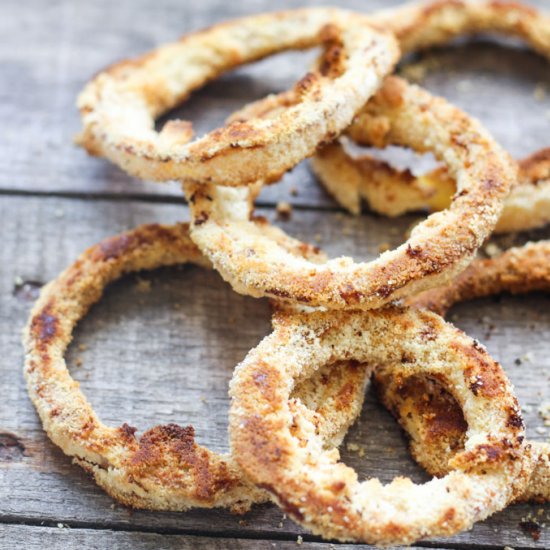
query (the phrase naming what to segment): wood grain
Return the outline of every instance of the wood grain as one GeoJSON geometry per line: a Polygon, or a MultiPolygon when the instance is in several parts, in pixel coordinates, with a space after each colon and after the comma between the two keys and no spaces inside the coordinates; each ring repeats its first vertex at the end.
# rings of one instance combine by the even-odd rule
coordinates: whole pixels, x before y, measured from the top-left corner
{"type": "MultiPolygon", "coordinates": [[[[24,548],[29,550],[42,549],[46,543],[50,550],[65,550],[69,548],[79,548],[83,550],[103,550],[107,548],[116,548],[120,550],[157,550],[161,548],[165,550],[251,550],[260,547],[275,550],[329,550],[334,547],[328,543],[312,542],[301,542],[299,545],[297,537],[293,541],[267,540],[263,541],[253,540],[220,538],[216,539],[196,536],[162,535],[156,533],[101,531],[86,529],[75,529],[63,527],[61,523],[59,527],[35,527],[19,525],[5,526],[0,525],[0,536],[10,540],[14,548],[24,548]]],[[[373,547],[364,545],[340,545],[339,550],[361,550],[373,547]]],[[[419,547],[405,547],[409,550],[419,550],[419,547]]]]}
{"type": "MultiPolygon", "coordinates": [[[[84,473],[48,441],[28,399],[21,372],[22,360],[20,333],[39,286],[57,275],[86,247],[107,236],[146,222],[173,222],[188,217],[178,186],[138,182],[103,160],[89,157],[70,143],[80,124],[74,104],[77,92],[95,71],[117,59],[137,55],[159,44],[222,19],[274,8],[265,0],[244,3],[209,0],[192,4],[176,0],[75,2],[59,0],[45,8],[41,0],[4,0],[0,6],[0,80],[0,121],[3,125],[0,161],[0,350],[0,547],[125,548],[293,548],[300,533],[306,541],[315,540],[270,505],[256,507],[244,518],[219,510],[179,514],[132,511],[114,504],[84,473]],[[38,527],[68,524],[72,529],[38,527]]],[[[185,267],[132,276],[112,286],[79,327],[67,358],[73,373],[104,420],[115,425],[128,422],[142,431],[158,423],[175,422],[195,425],[199,441],[221,451],[227,450],[227,386],[233,366],[269,331],[270,312],[266,302],[236,295],[215,273],[185,267]],[[150,292],[140,292],[139,277],[152,283],[150,292]]],[[[516,157],[550,143],[550,74],[546,61],[522,49],[480,41],[428,53],[433,70],[428,73],[423,84],[479,117],[516,157]],[[533,90],[542,83],[549,92],[536,101],[533,90]]],[[[453,312],[455,322],[473,336],[478,337],[507,368],[524,408],[530,438],[542,440],[549,437],[536,408],[550,399],[549,298],[543,294],[524,297],[491,299],[458,306],[453,312]]],[[[391,220],[367,214],[355,220],[338,212],[334,202],[318,186],[304,162],[280,183],[262,192],[260,213],[274,219],[273,204],[285,199],[297,206],[290,221],[281,224],[290,234],[319,244],[334,256],[375,257],[381,244],[397,245],[416,216],[391,220]]],[[[243,103],[289,86],[307,68],[308,54],[287,54],[231,73],[194,96],[176,115],[192,119],[199,133],[214,127],[243,103]]],[[[409,459],[405,438],[370,392],[361,418],[350,432],[342,450],[343,459],[363,476],[379,476],[384,482],[399,474],[425,480],[425,474],[409,459]],[[365,457],[345,447],[350,443],[364,447],[365,457]]],[[[542,508],[541,522],[550,520],[549,506],[516,505],[452,539],[431,541],[419,546],[450,548],[550,548],[550,531],[546,527],[537,543],[519,529],[519,521],[542,508]]],[[[339,4],[364,11],[397,4],[399,0],[350,0],[339,4]]],[[[276,8],[326,3],[284,0],[276,8]]],[[[544,230],[517,239],[550,238],[550,231],[544,230]]],[[[324,549],[331,546],[311,541],[303,547],[324,549]]],[[[509,238],[499,238],[501,246],[513,244],[509,238]]],[[[548,7],[540,0],[532,4],[548,7]]]]}
{"type": "MultiPolygon", "coordinates": [[[[202,6],[173,0],[131,2],[131,0],[82,2],[59,1],[46,11],[39,0],[26,0],[24,10],[16,0],[4,0],[1,8],[6,15],[0,18],[0,31],[4,39],[0,45],[0,78],[8,84],[0,92],[0,119],[3,123],[3,146],[0,150],[0,190],[47,193],[148,196],[165,199],[181,197],[179,185],[141,182],[128,176],[105,160],[90,157],[72,144],[72,137],[80,128],[79,116],[75,106],[76,95],[91,76],[115,60],[135,56],[191,30],[196,30],[221,20],[273,8],[266,0],[240,3],[208,0],[202,6]]],[[[484,42],[430,52],[431,64],[438,67],[427,73],[424,83],[430,90],[443,95],[481,119],[511,153],[518,157],[550,144],[550,72],[545,60],[523,49],[499,47],[493,43],[484,42]],[[549,93],[538,101],[533,96],[536,84],[544,84],[549,93]]],[[[287,88],[306,71],[311,54],[284,54],[232,72],[206,87],[176,112],[178,117],[192,120],[199,135],[217,126],[233,111],[247,102],[287,88]]],[[[335,208],[335,203],[318,187],[305,161],[285,177],[282,184],[266,188],[260,199],[265,206],[285,199],[293,204],[335,208]],[[292,187],[298,191],[297,197],[290,193],[292,187]]],[[[338,5],[364,11],[400,4],[399,0],[346,0],[338,5]]],[[[328,2],[286,0],[277,4],[277,9],[308,5],[332,4],[328,2]]],[[[546,6],[545,0],[539,0],[532,5],[546,6]]]]}
{"type": "MultiPolygon", "coordinates": [[[[75,526],[142,529],[230,536],[294,537],[305,532],[286,519],[280,528],[281,512],[272,506],[256,507],[245,519],[222,511],[193,511],[183,514],[130,511],[113,503],[102,491],[52,445],[43,434],[27,395],[21,375],[22,360],[19,333],[32,302],[29,289],[16,284],[22,281],[43,282],[52,278],[85,248],[101,238],[137,224],[155,220],[168,222],[187,218],[186,207],[134,201],[120,202],[33,197],[3,197],[1,216],[4,241],[0,254],[0,264],[4,267],[0,285],[0,344],[3,351],[0,376],[8,382],[0,386],[0,433],[14,435],[24,448],[0,462],[0,519],[5,522],[37,521],[60,522],[75,526]]],[[[141,431],[157,423],[176,422],[195,425],[199,440],[217,450],[226,450],[227,385],[233,367],[269,330],[269,310],[266,302],[236,295],[215,273],[185,267],[140,275],[151,282],[151,291],[143,293],[132,276],[113,286],[80,326],[67,358],[74,374],[103,419],[115,425],[128,422],[141,431]]],[[[519,398],[532,409],[526,414],[531,438],[544,438],[534,430],[543,424],[537,413],[538,403],[549,399],[548,380],[550,369],[547,340],[550,311],[546,295],[481,301],[456,308],[459,325],[488,344],[490,351],[503,361],[517,387],[519,398]],[[533,361],[517,366],[514,360],[530,351],[533,361]]],[[[398,244],[413,217],[393,221],[367,216],[355,220],[338,213],[304,211],[283,224],[289,233],[314,241],[316,237],[327,250],[367,258],[375,254],[382,239],[398,244]]],[[[405,440],[391,419],[370,394],[362,416],[345,441],[365,447],[365,458],[343,447],[343,458],[364,476],[375,475],[386,481],[401,473],[419,480],[425,477],[408,456],[405,440]]],[[[524,505],[511,508],[459,536],[438,543],[544,548],[550,544],[550,533],[544,529],[538,545],[519,530],[518,522],[541,507],[524,505]]]]}

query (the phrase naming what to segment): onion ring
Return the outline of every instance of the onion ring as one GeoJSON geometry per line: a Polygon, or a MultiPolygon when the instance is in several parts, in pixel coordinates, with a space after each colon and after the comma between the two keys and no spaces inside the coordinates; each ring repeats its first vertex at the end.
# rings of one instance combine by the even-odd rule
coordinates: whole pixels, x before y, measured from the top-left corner
{"type": "Polygon", "coordinates": [[[274,326],[274,331],[255,348],[236,369],[231,384],[230,435],[232,451],[236,460],[253,482],[272,493],[279,506],[296,521],[326,538],[386,545],[411,543],[422,538],[453,534],[501,509],[524,488],[533,467],[533,461],[525,442],[519,406],[503,370],[479,344],[435,314],[424,310],[390,308],[366,312],[331,311],[281,316],[274,326]],[[452,463],[453,471],[442,479],[435,479],[423,485],[415,485],[408,479],[398,478],[386,486],[374,479],[359,483],[355,471],[339,462],[336,453],[322,450],[319,439],[312,435],[305,444],[292,436],[291,428],[297,420],[287,404],[295,378],[307,377],[319,367],[343,358],[373,365],[392,365],[395,376],[404,379],[418,375],[438,380],[460,403],[469,427],[464,451],[455,457],[452,463]],[[479,391],[473,392],[470,386],[472,377],[484,383],[479,391]]]}
{"type": "MultiPolygon", "coordinates": [[[[513,1],[491,0],[481,1],[438,0],[386,10],[374,14],[371,19],[396,33],[403,53],[424,49],[447,43],[456,37],[483,32],[520,37],[534,50],[550,60],[550,18],[535,9],[513,1]]],[[[354,214],[359,214],[361,198],[365,198],[374,211],[391,216],[425,208],[439,210],[447,207],[455,185],[443,169],[416,179],[408,171],[402,172],[368,156],[355,160],[348,156],[337,142],[324,148],[312,158],[311,165],[320,182],[339,204],[354,214]]],[[[545,149],[520,162],[520,181],[506,201],[502,215],[494,232],[509,232],[531,229],[546,225],[550,220],[550,149],[545,149]],[[546,173],[535,175],[531,170],[537,163],[546,173]]]]}
{"type": "Polygon", "coordinates": [[[395,250],[385,253],[373,262],[356,264],[349,258],[339,258],[317,265],[290,254],[265,234],[265,227],[250,221],[246,188],[236,190],[219,186],[187,184],[185,188],[192,214],[191,237],[216,268],[236,291],[254,296],[268,296],[310,306],[323,306],[334,309],[350,308],[363,309],[376,308],[391,301],[443,283],[449,280],[469,263],[475,252],[492,230],[500,212],[502,203],[515,177],[509,158],[478,123],[440,98],[435,98],[427,92],[396,77],[390,77],[366,108],[357,123],[363,138],[369,138],[376,144],[399,143],[421,151],[429,149],[446,163],[459,182],[459,190],[447,211],[434,214],[415,228],[409,241],[395,250]]]}
{"type": "MultiPolygon", "coordinates": [[[[432,475],[441,476],[449,471],[448,463],[462,447],[467,427],[458,405],[450,396],[435,384],[410,383],[400,384],[390,370],[378,369],[374,377],[380,398],[410,436],[410,448],[414,459],[432,475]]],[[[409,299],[408,304],[414,307],[430,309],[444,315],[453,304],[467,300],[506,292],[514,294],[550,290],[550,242],[542,241],[511,249],[492,259],[477,259],[450,285],[429,291],[409,299]]],[[[527,488],[515,501],[527,501],[550,502],[550,444],[536,441],[529,441],[539,459],[527,488]]]]}
{"type": "Polygon", "coordinates": [[[411,3],[397,8],[380,11],[371,17],[371,21],[389,28],[397,37],[404,53],[446,44],[456,37],[481,33],[493,33],[520,38],[541,55],[550,58],[550,18],[534,8],[512,0],[435,0],[427,2],[411,3]]]}
{"type": "MultiPolygon", "coordinates": [[[[189,238],[186,223],[173,226],[147,225],[105,240],[84,252],[72,266],[44,288],[31,314],[24,338],[26,355],[25,370],[29,393],[50,439],[77,463],[93,475],[97,483],[114,498],[132,507],[178,511],[196,507],[226,506],[243,513],[254,503],[268,500],[269,496],[246,480],[230,454],[217,454],[195,442],[193,428],[172,424],[157,426],[136,437],[136,429],[126,425],[114,428],[103,424],[69,373],[64,358],[75,325],[86,313],[91,305],[99,300],[107,284],[127,273],[188,262],[209,268],[209,264],[189,238]]],[[[361,409],[369,367],[344,361],[335,376],[324,373],[303,381],[294,396],[292,406],[296,413],[308,419],[308,430],[312,426],[328,447],[338,445],[361,409]]],[[[297,425],[296,437],[304,437],[297,425]]]]}
{"type": "MultiPolygon", "coordinates": [[[[447,208],[456,189],[456,185],[445,168],[438,168],[422,176],[415,176],[408,170],[398,170],[386,162],[367,155],[356,158],[351,157],[337,141],[322,148],[310,162],[312,169],[320,183],[335,199],[342,206],[352,214],[359,215],[361,210],[361,200],[365,199],[373,211],[392,217],[421,210],[438,211],[447,208]]],[[[503,209],[493,233],[505,233],[529,230],[546,226],[550,221],[550,147],[519,161],[519,179],[504,202],[503,209]]]]}
{"type": "Polygon", "coordinates": [[[105,156],[131,175],[158,181],[176,179],[236,186],[263,181],[276,181],[286,171],[314,152],[320,142],[333,139],[350,123],[353,117],[380,85],[382,78],[391,71],[399,55],[393,34],[370,26],[367,16],[334,8],[311,8],[245,17],[185,36],[178,42],[163,46],[139,58],[121,62],[103,71],[86,86],[78,100],[84,128],[77,140],[91,154],[105,156]],[[295,87],[295,102],[275,119],[237,122],[216,130],[191,143],[192,131],[189,121],[171,121],[160,134],[154,130],[154,119],[177,105],[193,91],[230,69],[286,50],[310,48],[325,43],[325,54],[318,70],[307,74],[295,87]]]}

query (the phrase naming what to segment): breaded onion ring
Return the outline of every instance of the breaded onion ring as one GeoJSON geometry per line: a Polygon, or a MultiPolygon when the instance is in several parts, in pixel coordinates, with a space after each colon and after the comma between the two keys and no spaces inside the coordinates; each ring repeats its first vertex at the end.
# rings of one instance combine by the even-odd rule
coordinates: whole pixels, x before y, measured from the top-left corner
{"type": "MultiPolygon", "coordinates": [[[[457,453],[462,452],[467,425],[457,402],[434,381],[413,380],[403,381],[396,378],[390,369],[383,368],[376,371],[374,378],[381,400],[397,419],[410,437],[410,448],[414,459],[432,475],[441,476],[449,472],[449,463],[457,453]]],[[[514,294],[550,290],[550,242],[543,241],[508,250],[496,258],[475,260],[455,281],[448,286],[432,290],[409,299],[407,304],[420,308],[426,308],[444,315],[453,304],[467,300],[507,292],[514,294]]],[[[536,441],[529,441],[539,459],[527,488],[516,500],[521,501],[533,500],[539,502],[550,502],[550,444],[536,441]]]]}
{"type": "Polygon", "coordinates": [[[511,248],[496,257],[488,259],[477,259],[462,273],[448,285],[430,290],[407,299],[405,303],[414,307],[430,309],[443,316],[455,303],[506,292],[513,294],[523,294],[535,291],[550,291],[550,241],[529,242],[525,246],[511,248]]]}
{"type": "MultiPolygon", "coordinates": [[[[456,189],[456,184],[443,166],[421,176],[415,176],[408,170],[396,169],[386,162],[367,155],[356,158],[351,157],[337,141],[322,148],[311,161],[311,167],[321,184],[335,199],[342,206],[352,214],[359,215],[361,211],[361,200],[365,199],[373,211],[392,217],[421,210],[438,211],[447,208],[456,189]]],[[[550,147],[519,161],[519,179],[504,202],[503,209],[493,233],[504,233],[522,231],[543,227],[550,222],[550,147]]]]}
{"type": "Polygon", "coordinates": [[[230,436],[233,455],[246,474],[260,487],[271,492],[279,506],[296,521],[326,538],[388,545],[407,544],[428,537],[453,534],[505,507],[525,486],[534,464],[524,437],[520,408],[501,366],[490,357],[483,347],[434,313],[420,310],[390,308],[366,312],[320,312],[282,316],[274,324],[274,331],[252,350],[236,369],[231,383],[230,436]],[[376,479],[359,482],[355,471],[338,461],[337,453],[322,450],[322,442],[313,434],[305,443],[293,437],[292,428],[298,420],[288,405],[295,378],[308,377],[321,366],[344,358],[381,367],[392,366],[394,376],[404,380],[416,375],[438,380],[459,402],[468,425],[464,450],[453,458],[450,474],[421,485],[400,477],[384,486],[376,479]],[[471,380],[483,382],[474,392],[471,386],[471,380]]]}
{"type": "MultiPolygon", "coordinates": [[[[550,59],[550,18],[531,7],[513,1],[495,0],[474,1],[454,0],[437,0],[404,6],[376,13],[371,18],[395,32],[404,53],[444,44],[459,36],[485,32],[518,37],[537,52],[550,59]]],[[[336,143],[323,148],[312,160],[312,167],[319,180],[339,204],[354,214],[359,214],[361,199],[365,199],[373,211],[392,216],[422,209],[439,210],[447,207],[456,185],[444,169],[415,179],[408,171],[402,172],[370,157],[353,159],[343,151],[340,144],[336,143]]],[[[503,212],[495,229],[496,232],[511,232],[545,226],[550,220],[550,149],[545,149],[520,162],[520,180],[505,203],[503,212]],[[533,173],[533,168],[538,165],[539,174],[533,173]]]]}
{"type": "Polygon", "coordinates": [[[492,33],[520,38],[541,55],[550,58],[550,17],[527,5],[511,0],[433,0],[425,2],[412,3],[399,7],[378,12],[370,19],[377,24],[382,24],[396,34],[404,53],[445,44],[457,37],[482,33],[492,33]]]}
{"type": "Polygon", "coordinates": [[[342,257],[316,265],[283,249],[266,232],[266,225],[259,225],[249,218],[247,189],[234,189],[211,185],[187,185],[186,190],[192,214],[191,237],[216,268],[236,291],[254,296],[268,296],[310,306],[323,306],[334,309],[352,308],[361,309],[376,308],[391,301],[446,282],[467,266],[477,249],[491,232],[500,213],[502,202],[516,176],[509,158],[478,123],[442,99],[431,96],[428,92],[395,77],[386,79],[382,88],[367,105],[355,124],[363,137],[376,144],[397,143],[421,151],[429,150],[446,163],[450,172],[457,178],[459,191],[455,195],[448,210],[434,214],[415,228],[407,242],[395,250],[384,253],[379,259],[368,263],[355,263],[349,258],[342,257]]]}
{"type": "Polygon", "coordinates": [[[398,49],[392,34],[371,27],[366,16],[333,8],[311,8],[245,17],[184,36],[180,41],[163,46],[139,58],[121,62],[103,71],[86,86],[78,100],[84,128],[77,140],[89,153],[106,157],[131,175],[157,181],[176,179],[232,186],[277,180],[283,173],[314,152],[321,141],[333,139],[349,124],[355,114],[380,85],[382,78],[391,71],[398,57],[398,49]],[[155,119],[183,101],[190,93],[228,70],[282,51],[309,48],[323,43],[326,50],[317,70],[309,73],[297,83],[293,103],[275,118],[232,123],[190,143],[192,132],[189,122],[171,120],[159,134],[154,128],[155,119]]]}
{"type": "MultiPolygon", "coordinates": [[[[138,508],[181,511],[193,507],[230,507],[235,511],[245,511],[254,503],[268,500],[269,495],[244,479],[240,469],[229,454],[218,454],[196,443],[192,426],[183,427],[173,424],[157,426],[136,437],[136,429],[125,424],[118,428],[108,427],[102,423],[68,371],[64,358],[75,325],[100,298],[106,285],[127,273],[188,262],[204,267],[211,267],[189,238],[186,223],[172,226],[146,225],[106,240],[86,250],[71,267],[44,288],[32,312],[24,336],[25,353],[25,372],[30,396],[52,441],[77,463],[93,475],[97,483],[113,497],[125,504],[138,508]]],[[[328,447],[338,445],[361,409],[369,367],[343,361],[338,370],[329,377],[325,373],[303,380],[293,397],[291,406],[297,415],[308,419],[308,431],[312,426],[328,447]]],[[[310,432],[304,435],[297,425],[297,437],[310,437],[310,432]]]]}

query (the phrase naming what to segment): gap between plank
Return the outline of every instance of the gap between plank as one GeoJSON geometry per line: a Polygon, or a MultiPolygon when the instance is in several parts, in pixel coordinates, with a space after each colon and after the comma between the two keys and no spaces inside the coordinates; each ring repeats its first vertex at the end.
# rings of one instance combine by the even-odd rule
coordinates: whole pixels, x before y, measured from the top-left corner
{"type": "MultiPolygon", "coordinates": [[[[84,521],[57,521],[53,519],[22,518],[17,516],[3,515],[0,519],[0,524],[11,525],[22,525],[40,528],[55,528],[59,522],[70,529],[86,529],[99,531],[132,532],[138,532],[169,536],[180,536],[184,535],[216,539],[236,539],[274,541],[295,541],[298,535],[294,533],[284,533],[267,531],[263,532],[240,532],[236,531],[212,532],[201,530],[169,528],[158,529],[113,523],[98,524],[84,521]]],[[[415,547],[428,548],[436,548],[442,550],[471,550],[473,546],[469,543],[463,543],[420,541],[415,543],[415,547]]],[[[340,543],[325,540],[320,537],[302,532],[301,536],[304,542],[332,544],[337,548],[340,543]]],[[[484,544],[476,546],[476,550],[487,550],[502,549],[502,545],[493,545],[484,544]]],[[[514,546],[514,550],[533,550],[532,547],[514,546]]]]}
{"type": "MultiPolygon", "coordinates": [[[[134,201],[150,203],[169,204],[182,204],[186,205],[187,201],[182,197],[170,195],[151,195],[144,193],[126,193],[122,194],[106,193],[96,193],[56,191],[35,191],[0,189],[0,196],[37,198],[41,197],[48,198],[57,198],[75,200],[79,200],[100,201],[107,200],[115,202],[121,201],[134,201]]],[[[302,204],[293,204],[292,207],[294,211],[306,211],[337,212],[348,213],[343,208],[336,206],[320,205],[310,206],[302,204]]],[[[276,208],[278,202],[264,201],[258,201],[254,204],[256,208],[276,208]]],[[[368,212],[374,216],[379,216],[379,214],[368,212]]]]}

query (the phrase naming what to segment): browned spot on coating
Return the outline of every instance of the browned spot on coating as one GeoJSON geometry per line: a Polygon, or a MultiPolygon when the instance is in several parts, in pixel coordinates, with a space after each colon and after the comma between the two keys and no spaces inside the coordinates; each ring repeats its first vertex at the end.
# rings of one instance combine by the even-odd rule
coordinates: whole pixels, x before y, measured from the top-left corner
{"type": "Polygon", "coordinates": [[[303,514],[298,507],[271,485],[269,484],[259,484],[258,487],[267,491],[275,495],[278,501],[281,508],[284,512],[290,516],[295,518],[299,521],[301,521],[305,518],[303,514]]]}
{"type": "Polygon", "coordinates": [[[58,319],[53,312],[54,310],[54,303],[52,299],[41,312],[35,315],[32,319],[30,326],[30,331],[32,335],[38,342],[37,346],[40,351],[44,350],[47,345],[57,336],[59,320],[58,319]]]}
{"type": "Polygon", "coordinates": [[[335,406],[337,410],[343,410],[348,408],[353,399],[355,393],[354,388],[354,384],[350,382],[343,385],[340,389],[335,399],[336,403],[335,406]]]}
{"type": "Polygon", "coordinates": [[[250,219],[250,220],[259,225],[268,225],[269,221],[266,217],[261,215],[251,214],[250,219]]]}
{"type": "Polygon", "coordinates": [[[266,294],[274,296],[280,298],[289,298],[291,294],[287,291],[282,290],[274,288],[270,289],[266,289],[266,294]]]}
{"type": "Polygon", "coordinates": [[[513,410],[509,412],[509,413],[507,421],[507,426],[519,429],[524,429],[524,423],[521,414],[517,411],[513,410]]]}
{"type": "Polygon", "coordinates": [[[550,179],[550,148],[545,148],[520,161],[519,165],[521,177],[535,183],[542,180],[550,179]]]}
{"type": "Polygon", "coordinates": [[[420,257],[423,253],[423,252],[422,248],[417,246],[413,247],[409,244],[407,247],[406,252],[409,257],[413,258],[420,257]]]}
{"type": "Polygon", "coordinates": [[[338,493],[344,490],[346,486],[346,483],[342,481],[336,481],[332,483],[331,488],[333,492],[338,493]]]}
{"type": "MultiPolygon", "coordinates": [[[[152,472],[162,473],[174,469],[189,479],[188,489],[192,491],[195,498],[209,503],[219,491],[225,491],[238,482],[230,473],[225,463],[214,464],[210,462],[209,453],[196,444],[194,437],[194,430],[192,426],[182,427],[176,424],[170,424],[155,427],[143,434],[139,442],[139,447],[131,459],[130,471],[137,478],[152,472]]],[[[164,473],[165,481],[169,482],[169,473],[164,473]]]]}
{"type": "Polygon", "coordinates": [[[305,257],[311,254],[319,254],[321,251],[320,247],[301,242],[298,246],[298,250],[299,250],[301,255],[305,257]]]}
{"type": "Polygon", "coordinates": [[[340,42],[329,44],[323,55],[319,70],[322,75],[331,78],[336,78],[344,72],[345,68],[345,51],[340,42]]]}
{"type": "Polygon", "coordinates": [[[469,384],[469,388],[475,396],[477,396],[480,388],[482,388],[483,384],[480,379],[477,376],[474,381],[469,384]]]}
{"type": "Polygon", "coordinates": [[[119,429],[120,432],[125,439],[132,440],[135,438],[135,434],[137,430],[137,428],[131,426],[126,423],[124,423],[119,429]]]}
{"type": "Polygon", "coordinates": [[[351,284],[346,284],[343,289],[339,290],[339,295],[346,304],[355,304],[359,303],[363,295],[360,291],[356,290],[351,284]]]}
{"type": "Polygon", "coordinates": [[[105,240],[98,245],[99,249],[101,252],[101,260],[107,260],[116,259],[125,254],[135,243],[135,238],[126,234],[115,236],[105,240]]]}
{"type": "Polygon", "coordinates": [[[223,129],[230,138],[235,140],[246,139],[256,136],[257,132],[253,125],[247,122],[234,122],[228,126],[224,129],[223,129]]]}
{"type": "MultiPolygon", "coordinates": [[[[454,446],[458,446],[467,430],[467,425],[461,408],[452,395],[436,382],[421,376],[412,376],[400,381],[397,392],[402,402],[395,402],[393,413],[399,419],[402,415],[402,410],[414,409],[416,417],[426,425],[428,439],[433,441],[443,438],[457,440],[454,446]]],[[[382,392],[383,388],[378,386],[382,392]]]]}
{"type": "Polygon", "coordinates": [[[309,92],[319,85],[319,80],[316,74],[311,72],[308,72],[296,83],[294,89],[297,94],[302,97],[309,92]]]}
{"type": "Polygon", "coordinates": [[[499,364],[495,361],[481,348],[475,345],[466,346],[458,342],[452,342],[449,347],[459,353],[468,363],[464,370],[464,376],[467,384],[474,384],[477,391],[476,395],[491,399],[505,395],[506,380],[502,369],[499,364]]]}
{"type": "Polygon", "coordinates": [[[207,212],[203,211],[200,211],[194,218],[194,224],[195,226],[199,226],[207,222],[209,218],[209,216],[207,212]]]}
{"type": "Polygon", "coordinates": [[[445,523],[451,523],[454,518],[456,514],[456,512],[454,508],[451,508],[447,509],[443,516],[442,521],[445,523]]]}
{"type": "Polygon", "coordinates": [[[482,453],[486,456],[488,462],[496,462],[500,461],[503,457],[503,450],[501,446],[496,444],[491,445],[489,444],[482,444],[477,446],[477,450],[482,453]]]}
{"type": "Polygon", "coordinates": [[[281,377],[278,371],[273,370],[268,364],[260,360],[257,363],[257,367],[252,377],[254,384],[260,391],[264,400],[268,403],[273,404],[276,400],[276,396],[277,390],[280,385],[281,377]]]}
{"type": "Polygon", "coordinates": [[[328,23],[321,28],[319,32],[320,40],[324,43],[330,42],[341,41],[341,29],[336,25],[332,23],[328,23]]]}
{"type": "Polygon", "coordinates": [[[437,337],[437,333],[434,327],[430,325],[421,330],[420,335],[420,336],[423,341],[432,341],[436,339],[437,337]]]}
{"type": "Polygon", "coordinates": [[[380,297],[385,298],[387,298],[397,289],[389,285],[382,285],[380,286],[379,286],[376,292],[380,297]]]}
{"type": "Polygon", "coordinates": [[[532,16],[538,16],[538,11],[531,6],[517,2],[510,1],[506,0],[494,0],[488,5],[495,10],[500,10],[506,13],[512,11],[519,11],[523,13],[523,15],[531,17],[532,16]]]}
{"type": "MultiPolygon", "coordinates": [[[[94,247],[91,256],[94,261],[107,261],[113,259],[117,259],[129,253],[130,251],[139,247],[148,246],[160,241],[166,243],[173,243],[177,241],[181,234],[173,231],[173,229],[157,224],[150,224],[141,227],[130,233],[123,234],[106,239],[94,247]]],[[[181,224],[176,226],[186,233],[187,228],[186,224],[181,224]]]]}
{"type": "Polygon", "coordinates": [[[262,473],[272,471],[275,467],[283,466],[287,462],[288,454],[286,450],[279,447],[278,442],[265,431],[269,429],[264,420],[259,414],[254,414],[246,419],[244,428],[247,434],[247,440],[242,445],[241,454],[254,456],[259,465],[261,465],[262,473]]]}

